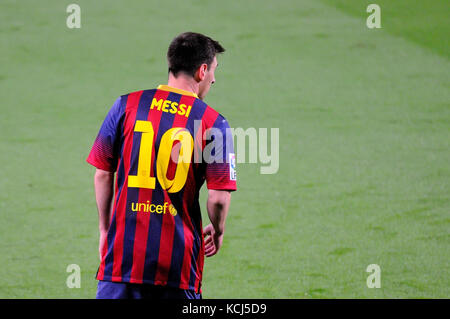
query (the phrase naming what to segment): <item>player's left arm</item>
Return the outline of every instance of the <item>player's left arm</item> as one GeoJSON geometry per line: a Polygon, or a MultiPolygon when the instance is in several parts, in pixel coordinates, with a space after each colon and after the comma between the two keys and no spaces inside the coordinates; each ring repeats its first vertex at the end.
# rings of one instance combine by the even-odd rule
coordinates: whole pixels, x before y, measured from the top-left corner
{"type": "Polygon", "coordinates": [[[210,132],[214,137],[211,141],[214,145],[214,155],[207,161],[206,174],[206,181],[208,190],[207,209],[209,218],[211,223],[204,228],[205,242],[205,255],[208,257],[215,255],[222,245],[225,229],[225,224],[228,213],[231,200],[231,192],[236,191],[236,175],[235,158],[232,134],[228,123],[225,118],[219,115],[210,132]]]}
{"type": "Polygon", "coordinates": [[[227,190],[215,190],[211,189],[208,191],[207,208],[208,215],[211,223],[204,228],[205,242],[205,256],[210,257],[216,254],[222,245],[225,229],[225,224],[231,200],[231,192],[227,190]]]}

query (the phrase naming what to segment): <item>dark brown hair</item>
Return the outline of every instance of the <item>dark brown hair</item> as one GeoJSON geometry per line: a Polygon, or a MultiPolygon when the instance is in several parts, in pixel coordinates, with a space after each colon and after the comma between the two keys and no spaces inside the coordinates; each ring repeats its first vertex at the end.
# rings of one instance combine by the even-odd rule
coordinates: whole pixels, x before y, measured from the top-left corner
{"type": "Polygon", "coordinates": [[[194,77],[196,70],[204,63],[208,64],[208,70],[216,54],[224,52],[225,50],[218,42],[209,37],[199,33],[189,32],[185,32],[174,38],[170,44],[167,54],[168,66],[168,70],[176,76],[181,72],[194,77]]]}

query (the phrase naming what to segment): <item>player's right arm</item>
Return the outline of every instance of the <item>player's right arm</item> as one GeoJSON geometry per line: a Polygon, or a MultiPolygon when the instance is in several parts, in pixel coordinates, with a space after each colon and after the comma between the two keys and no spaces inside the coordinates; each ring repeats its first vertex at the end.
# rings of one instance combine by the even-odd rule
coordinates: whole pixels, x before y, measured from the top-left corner
{"type": "Polygon", "coordinates": [[[225,230],[225,223],[231,199],[231,192],[227,190],[208,190],[207,208],[208,214],[211,224],[205,227],[204,233],[206,237],[205,244],[205,255],[208,257],[215,255],[220,248],[221,247],[225,230]]]}
{"type": "Polygon", "coordinates": [[[99,252],[101,257],[105,253],[104,249],[108,230],[110,224],[111,212],[114,188],[113,186],[114,178],[114,174],[117,166],[120,137],[120,120],[124,113],[120,97],[118,98],[108,113],[101,127],[87,160],[87,162],[96,167],[94,179],[95,193],[99,219],[99,229],[100,233],[99,244],[99,252]]]}
{"type": "Polygon", "coordinates": [[[99,255],[101,260],[103,248],[106,243],[106,239],[110,223],[113,194],[114,173],[100,169],[97,169],[94,178],[95,193],[98,212],[99,222],[99,231],[100,235],[99,242],[99,255]]]}

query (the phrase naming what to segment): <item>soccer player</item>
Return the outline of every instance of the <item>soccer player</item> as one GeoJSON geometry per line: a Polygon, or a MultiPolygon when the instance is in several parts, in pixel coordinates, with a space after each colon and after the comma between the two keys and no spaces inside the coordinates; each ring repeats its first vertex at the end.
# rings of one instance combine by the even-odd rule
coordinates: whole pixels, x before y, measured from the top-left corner
{"type": "Polygon", "coordinates": [[[202,34],[186,32],[173,39],[167,53],[169,71],[168,84],[154,89],[138,91],[121,96],[115,102],[104,120],[87,160],[91,164],[96,167],[94,181],[99,220],[100,237],[99,242],[100,265],[97,272],[98,285],[97,298],[174,298],[200,299],[204,256],[210,257],[216,254],[222,244],[225,228],[225,222],[231,198],[231,191],[236,190],[236,177],[233,143],[227,120],[203,101],[215,79],[215,70],[217,66],[217,55],[225,51],[218,42],[202,34]],[[203,229],[199,201],[199,192],[205,180],[208,189],[207,210],[211,223],[203,229]]]}

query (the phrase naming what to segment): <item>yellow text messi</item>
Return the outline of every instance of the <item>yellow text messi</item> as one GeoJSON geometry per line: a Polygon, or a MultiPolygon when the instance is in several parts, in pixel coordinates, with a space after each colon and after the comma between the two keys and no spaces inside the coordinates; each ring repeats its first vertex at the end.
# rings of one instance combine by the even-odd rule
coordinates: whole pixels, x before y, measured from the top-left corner
{"type": "Polygon", "coordinates": [[[151,109],[154,109],[156,107],[157,110],[160,111],[171,113],[173,114],[178,113],[178,115],[188,117],[190,113],[192,107],[193,106],[184,104],[180,104],[177,102],[173,102],[169,100],[159,99],[153,98],[151,106],[151,109]]]}

